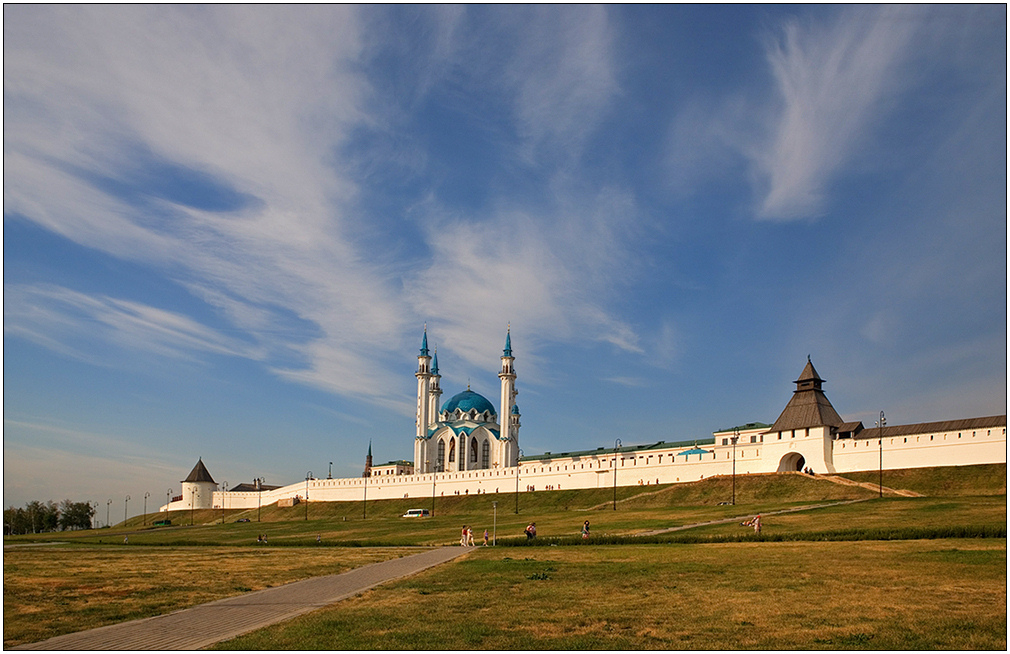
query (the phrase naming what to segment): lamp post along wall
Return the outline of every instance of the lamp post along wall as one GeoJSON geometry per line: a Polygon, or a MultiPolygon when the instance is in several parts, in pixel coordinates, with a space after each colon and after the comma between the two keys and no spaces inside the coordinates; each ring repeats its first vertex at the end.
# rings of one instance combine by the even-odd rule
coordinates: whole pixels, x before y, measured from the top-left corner
{"type": "Polygon", "coordinates": [[[885,416],[882,410],[879,415],[878,426],[878,437],[879,459],[878,491],[878,497],[882,498],[882,430],[886,422],[885,416]]]}
{"type": "Polygon", "coordinates": [[[308,491],[309,481],[312,477],[312,472],[308,471],[306,474],[305,502],[305,519],[307,522],[308,516],[309,490],[308,491]]]}
{"type": "Polygon", "coordinates": [[[739,437],[739,430],[738,428],[734,430],[736,434],[731,438],[732,442],[732,456],[733,460],[732,465],[732,505],[735,505],[735,455],[736,447],[739,437]]]}
{"type": "Polygon", "coordinates": [[[613,510],[616,511],[616,499],[617,477],[618,457],[619,449],[622,443],[621,439],[617,438],[615,442],[614,459],[614,476],[613,499],[613,510]]]}
{"type": "Polygon", "coordinates": [[[521,467],[521,460],[523,456],[523,450],[520,448],[518,451],[518,455],[516,469],[516,484],[515,507],[515,514],[518,514],[519,510],[519,482],[521,467]]]}

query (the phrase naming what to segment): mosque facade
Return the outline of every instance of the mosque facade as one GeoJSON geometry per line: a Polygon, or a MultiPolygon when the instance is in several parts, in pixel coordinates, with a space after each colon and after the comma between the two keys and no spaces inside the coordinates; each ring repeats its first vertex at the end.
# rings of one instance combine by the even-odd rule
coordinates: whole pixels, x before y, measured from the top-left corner
{"type": "Polygon", "coordinates": [[[401,460],[373,466],[369,450],[364,476],[344,479],[306,479],[286,486],[242,485],[230,490],[218,489],[201,459],[183,483],[183,492],[160,510],[199,508],[249,509],[278,502],[285,504],[304,501],[360,501],[364,499],[430,499],[450,495],[496,494],[568,489],[692,482],[715,476],[809,471],[820,474],[942,466],[1006,463],[1006,415],[889,426],[882,412],[874,426],[842,419],[824,393],[822,380],[808,357],[789,401],[773,424],[755,422],[713,432],[710,438],[632,445],[619,444],[588,450],[519,457],[520,416],[511,335],[507,331],[499,374],[500,392],[497,405],[468,387],[442,404],[437,352],[430,357],[425,329],[416,372],[417,396],[413,462],[401,460]]]}

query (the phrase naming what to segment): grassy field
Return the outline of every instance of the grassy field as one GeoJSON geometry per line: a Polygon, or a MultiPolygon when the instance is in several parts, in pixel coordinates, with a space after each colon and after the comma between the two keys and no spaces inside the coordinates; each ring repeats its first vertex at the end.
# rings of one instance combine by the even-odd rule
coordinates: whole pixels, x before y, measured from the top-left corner
{"type": "Polygon", "coordinates": [[[4,648],[62,634],[164,613],[222,598],[315,576],[338,573],[357,566],[397,557],[417,550],[378,548],[337,549],[333,548],[285,550],[276,549],[194,548],[75,548],[53,546],[9,549],[4,552],[4,648]]]}
{"type": "MultiPolygon", "coordinates": [[[[884,487],[907,489],[926,495],[950,497],[955,496],[1006,495],[1007,464],[993,464],[991,465],[963,466],[923,469],[908,469],[883,472],[883,483],[884,487]]],[[[868,471],[867,472],[847,473],[840,476],[860,482],[878,483],[878,471],[868,471]]]]}
{"type": "MultiPolygon", "coordinates": [[[[478,541],[484,529],[494,530],[492,501],[498,501],[497,536],[525,545],[521,529],[534,519],[544,547],[480,550],[457,562],[301,619],[313,625],[299,636],[299,621],[251,635],[229,647],[317,648],[312,632],[345,634],[323,647],[353,648],[714,648],[1005,648],[1006,514],[1005,465],[963,468],[970,481],[952,483],[949,468],[891,472],[902,484],[885,478],[885,485],[916,490],[932,497],[876,497],[875,492],[800,475],[754,475],[737,477],[737,506],[719,505],[729,499],[731,479],[718,478],[683,485],[619,488],[616,512],[611,489],[521,494],[518,516],[513,494],[438,498],[434,518],[400,519],[405,509],[431,505],[409,500],[370,502],[364,519],[360,503],[310,504],[307,522],[304,508],[262,507],[262,522],[235,523],[242,516],[255,520],[257,511],[204,511],[172,513],[175,527],[153,528],[140,517],[111,529],[4,538],[4,646],[169,611],[223,597],[401,555],[393,546],[454,544],[462,524],[472,525],[478,541]],[[590,519],[595,540],[759,513],[764,516],[764,536],[801,537],[808,542],[603,545],[550,547],[549,539],[578,536],[583,520],[590,519]],[[938,530],[978,526],[1002,530],[1003,538],[872,541],[874,530],[938,530]],[[859,502],[777,515],[775,511],[841,500],[859,502]],[[863,542],[821,542],[825,535],[854,531],[863,542]],[[406,615],[423,616],[423,626],[402,622],[406,615]],[[269,546],[256,544],[257,534],[269,535],[269,546]],[[1001,623],[1002,641],[992,631],[1001,623]]],[[[736,521],[673,532],[724,539],[752,533],[736,521]]]]}
{"type": "Polygon", "coordinates": [[[1006,551],[1005,540],[972,540],[829,543],[604,546],[593,548],[479,549],[451,565],[378,588],[320,611],[219,644],[219,649],[543,649],[876,649],[1006,649],[1006,551]]]}

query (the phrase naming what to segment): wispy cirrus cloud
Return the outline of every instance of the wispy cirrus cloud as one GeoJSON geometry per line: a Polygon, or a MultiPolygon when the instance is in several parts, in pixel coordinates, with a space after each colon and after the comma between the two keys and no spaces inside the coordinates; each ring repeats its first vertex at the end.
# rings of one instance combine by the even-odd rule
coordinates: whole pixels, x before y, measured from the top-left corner
{"type": "Polygon", "coordinates": [[[198,355],[207,353],[261,360],[267,357],[266,347],[224,335],[184,315],[137,302],[100,295],[91,295],[52,285],[4,285],[4,332],[100,365],[108,365],[109,361],[99,358],[93,346],[97,343],[127,350],[133,354],[144,353],[173,358],[199,360],[198,355]]]}
{"type": "MultiPolygon", "coordinates": [[[[131,298],[26,288],[7,302],[13,314],[29,317],[32,307],[15,307],[15,302],[33,302],[59,320],[33,322],[33,339],[54,349],[73,349],[73,339],[128,332],[137,343],[170,356],[219,350],[261,361],[282,378],[386,405],[396,383],[391,351],[412,342],[420,322],[433,315],[454,328],[444,336],[466,361],[486,363],[500,345],[502,326],[509,320],[558,340],[585,333],[630,351],[640,351],[634,329],[608,312],[605,301],[625,243],[610,230],[629,219],[627,202],[603,202],[603,208],[571,207],[572,191],[553,187],[550,205],[517,209],[532,217],[512,223],[508,208],[451,220],[438,217],[445,230],[424,231],[417,251],[431,257],[400,262],[358,238],[375,220],[395,231],[397,219],[375,214],[358,203],[365,178],[342,148],[362,129],[399,130],[397,81],[373,76],[374,13],[343,7],[309,7],[293,12],[274,7],[151,7],[6,7],[5,40],[5,209],[82,245],[155,269],[213,308],[242,338],[227,338],[176,322],[180,315],[131,298]],[[88,323],[73,317],[82,311],[104,327],[87,337],[88,323]],[[506,232],[514,240],[505,251],[486,245],[506,232]],[[568,242],[549,238],[559,226],[568,242]]],[[[551,178],[569,167],[617,94],[612,49],[613,29],[604,8],[577,11],[532,8],[536,21],[477,22],[511,45],[499,78],[517,142],[500,151],[551,178]],[[549,152],[567,153],[558,162],[549,152]]],[[[486,76],[487,62],[471,56],[479,44],[464,11],[425,12],[431,36],[414,67],[427,73],[410,102],[434,90],[447,75],[486,76]]],[[[415,162],[409,174],[422,174],[425,158],[412,153],[413,140],[398,150],[395,145],[378,156],[415,162]]]]}
{"type": "Polygon", "coordinates": [[[768,40],[766,50],[779,99],[769,141],[761,143],[748,153],[761,180],[762,195],[757,215],[764,219],[787,220],[817,216],[822,211],[828,184],[851,162],[856,152],[866,141],[881,114],[886,112],[892,99],[902,89],[901,66],[905,62],[915,23],[901,19],[907,8],[848,7],[830,26],[792,19],[787,22],[776,36],[768,40]]]}

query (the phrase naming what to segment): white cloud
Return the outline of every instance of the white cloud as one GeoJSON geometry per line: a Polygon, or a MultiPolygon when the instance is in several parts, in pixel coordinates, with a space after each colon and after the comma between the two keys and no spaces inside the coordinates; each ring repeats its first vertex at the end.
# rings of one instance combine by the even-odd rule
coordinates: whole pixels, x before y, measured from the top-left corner
{"type": "Polygon", "coordinates": [[[194,359],[194,353],[209,353],[263,360],[266,352],[260,346],[225,336],[185,316],[136,302],[103,296],[92,296],[53,285],[5,285],[4,332],[97,364],[108,363],[100,359],[93,347],[78,347],[86,341],[125,348],[134,354],[147,353],[176,358],[194,359]]]}
{"type": "MultiPolygon", "coordinates": [[[[641,353],[635,331],[605,308],[615,285],[628,275],[627,239],[634,206],[622,193],[605,188],[589,202],[576,203],[569,183],[555,181],[553,209],[494,210],[494,218],[439,219],[442,229],[425,232],[432,258],[402,281],[402,262],[389,262],[354,239],[371,220],[357,205],[359,189],[340,159],[340,149],[359,128],[382,125],[396,109],[385,109],[362,64],[370,24],[347,7],[22,7],[5,8],[5,211],[25,217],[79,244],[157,269],[218,311],[248,339],[227,337],[145,299],[81,294],[70,289],[21,288],[4,307],[18,318],[9,329],[62,352],[73,350],[81,335],[172,356],[216,352],[261,360],[280,377],[404,411],[402,403],[388,399],[400,372],[389,353],[415,337],[417,325],[430,316],[447,346],[466,360],[494,366],[506,322],[554,340],[586,338],[641,353]],[[248,201],[222,212],[153,188],[164,170],[186,173],[248,201]],[[278,352],[293,354],[305,365],[274,360],[278,352]],[[51,321],[31,317],[32,311],[48,312],[51,321]]],[[[515,38],[506,80],[518,130],[531,152],[578,151],[617,93],[611,53],[613,34],[604,8],[535,9],[538,20],[505,26],[515,38]]],[[[427,75],[448,74],[468,51],[459,12],[437,13],[427,75]]],[[[536,370],[535,339],[530,339],[526,367],[536,370]]]]}
{"type": "Polygon", "coordinates": [[[516,109],[521,122],[521,130],[533,148],[548,148],[578,152],[619,90],[612,55],[614,35],[605,7],[596,6],[562,7],[537,6],[533,11],[534,16],[525,18],[525,25],[509,71],[510,82],[516,87],[516,109]]]}
{"type": "Polygon", "coordinates": [[[907,56],[914,22],[902,19],[906,9],[858,7],[847,8],[833,25],[824,26],[792,20],[785,24],[779,37],[769,42],[767,52],[781,104],[776,113],[770,141],[749,153],[765,186],[759,212],[761,218],[785,220],[815,216],[822,211],[828,185],[866,142],[874,125],[901,87],[901,66],[907,56]]]}

